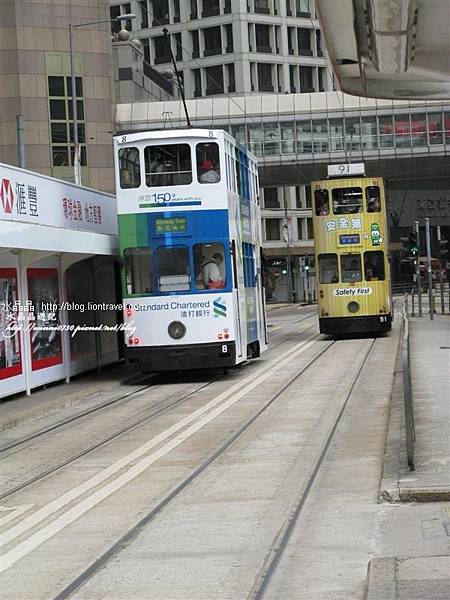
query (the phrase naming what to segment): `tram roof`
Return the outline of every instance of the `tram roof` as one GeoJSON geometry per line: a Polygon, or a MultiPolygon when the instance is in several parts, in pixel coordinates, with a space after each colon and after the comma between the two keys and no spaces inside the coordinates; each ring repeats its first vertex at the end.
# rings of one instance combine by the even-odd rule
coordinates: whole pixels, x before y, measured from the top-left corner
{"type": "Polygon", "coordinates": [[[114,138],[119,145],[122,143],[129,143],[130,141],[151,140],[175,139],[192,138],[222,138],[226,136],[231,139],[234,139],[227,132],[221,129],[201,128],[186,128],[184,129],[174,129],[152,130],[134,133],[126,133],[124,132],[114,138]],[[126,137],[126,142],[120,142],[125,135],[126,137]],[[213,136],[209,135],[212,130],[213,136]]]}

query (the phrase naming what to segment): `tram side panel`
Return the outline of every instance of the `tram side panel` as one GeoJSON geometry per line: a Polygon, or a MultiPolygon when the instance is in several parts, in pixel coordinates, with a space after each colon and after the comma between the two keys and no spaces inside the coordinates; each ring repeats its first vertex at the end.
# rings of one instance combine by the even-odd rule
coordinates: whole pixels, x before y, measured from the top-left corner
{"type": "Polygon", "coordinates": [[[359,178],[355,179],[313,181],[314,207],[313,215],[317,278],[320,333],[334,334],[358,332],[388,331],[391,327],[390,271],[387,251],[388,245],[384,192],[382,180],[378,178],[359,178]],[[367,208],[372,190],[378,190],[381,205],[378,212],[368,212],[367,208]],[[357,199],[360,192],[360,197],[354,206],[339,208],[334,199],[352,195],[357,199]],[[329,199],[328,204],[324,206],[325,198],[329,199]]]}

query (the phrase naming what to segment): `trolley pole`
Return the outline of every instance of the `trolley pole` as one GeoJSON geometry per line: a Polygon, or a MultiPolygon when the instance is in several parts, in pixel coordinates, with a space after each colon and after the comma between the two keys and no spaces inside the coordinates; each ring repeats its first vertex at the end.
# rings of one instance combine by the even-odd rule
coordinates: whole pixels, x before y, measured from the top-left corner
{"type": "MultiPolygon", "coordinates": [[[[441,307],[441,313],[445,315],[445,308],[444,291],[443,270],[442,266],[442,262],[441,260],[440,277],[440,285],[441,307]]],[[[439,243],[438,245],[440,246],[441,236],[441,226],[437,226],[436,230],[437,232],[437,239],[439,243]]]]}
{"type": "Polygon", "coordinates": [[[428,281],[429,310],[430,316],[430,320],[434,320],[433,294],[432,283],[432,272],[431,253],[430,232],[430,228],[429,217],[425,218],[426,238],[427,265],[428,281]]]}
{"type": "Polygon", "coordinates": [[[417,255],[415,259],[416,278],[418,301],[418,313],[419,317],[422,317],[422,297],[421,284],[420,261],[420,235],[419,222],[417,219],[415,222],[415,230],[418,248],[417,255]]]}

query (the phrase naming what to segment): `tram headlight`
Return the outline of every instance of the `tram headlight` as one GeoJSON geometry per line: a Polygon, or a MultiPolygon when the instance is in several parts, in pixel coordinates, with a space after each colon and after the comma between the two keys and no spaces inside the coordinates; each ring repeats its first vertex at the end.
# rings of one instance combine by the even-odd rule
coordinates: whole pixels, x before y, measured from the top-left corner
{"type": "Polygon", "coordinates": [[[354,313],[358,312],[358,311],[360,307],[357,301],[351,301],[347,306],[349,312],[354,313]]]}
{"type": "Polygon", "coordinates": [[[174,321],[169,324],[168,328],[168,332],[170,337],[176,340],[183,338],[186,333],[186,327],[181,322],[177,321],[174,321]]]}

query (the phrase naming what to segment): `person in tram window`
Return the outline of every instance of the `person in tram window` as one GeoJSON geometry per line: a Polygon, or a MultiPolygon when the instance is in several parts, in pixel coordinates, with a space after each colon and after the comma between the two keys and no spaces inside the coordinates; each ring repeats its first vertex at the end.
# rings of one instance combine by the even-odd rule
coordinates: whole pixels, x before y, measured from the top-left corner
{"type": "Polygon", "coordinates": [[[220,181],[220,176],[219,171],[217,166],[214,166],[212,161],[206,158],[199,166],[200,175],[199,179],[200,183],[215,183],[220,181]]]}
{"type": "Polygon", "coordinates": [[[220,271],[220,266],[223,262],[223,257],[221,253],[216,252],[212,258],[208,258],[203,261],[202,266],[202,277],[205,289],[222,289],[225,284],[224,279],[220,271]]]}
{"type": "Polygon", "coordinates": [[[368,207],[367,211],[371,213],[378,212],[382,211],[381,210],[381,206],[380,199],[377,197],[369,199],[368,207]]]}
{"type": "Polygon", "coordinates": [[[346,269],[343,275],[343,281],[349,282],[356,281],[361,281],[361,272],[359,268],[358,262],[356,259],[352,259],[350,265],[350,267],[346,269]]]}

